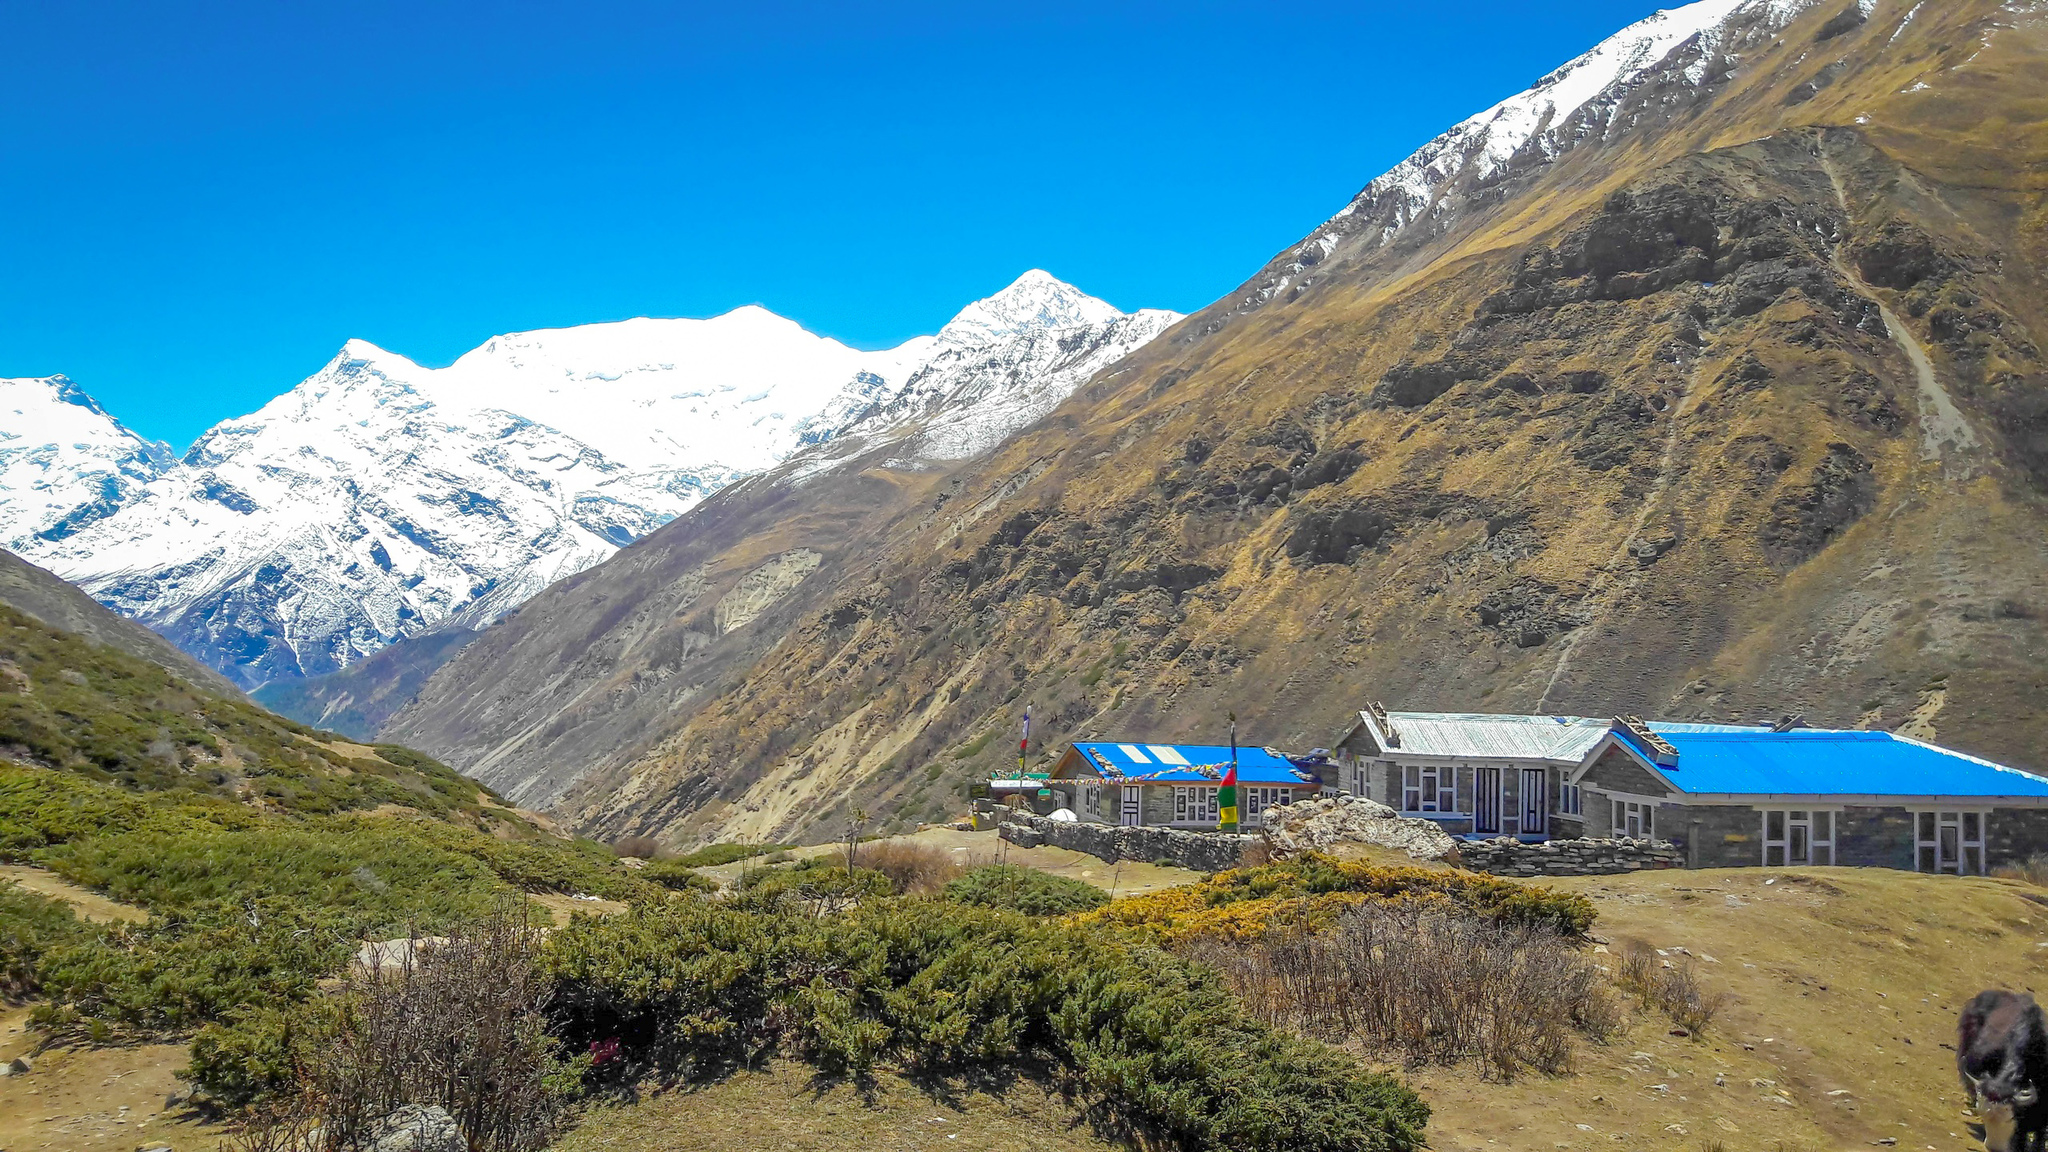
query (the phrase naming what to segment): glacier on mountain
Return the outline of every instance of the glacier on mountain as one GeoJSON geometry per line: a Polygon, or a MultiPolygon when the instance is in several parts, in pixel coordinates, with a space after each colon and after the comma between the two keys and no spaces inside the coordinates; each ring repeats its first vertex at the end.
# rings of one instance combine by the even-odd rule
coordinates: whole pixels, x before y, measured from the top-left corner
{"type": "Polygon", "coordinates": [[[965,459],[1049,411],[1096,371],[1144,343],[1179,317],[1151,310],[1128,315],[1036,270],[990,298],[969,305],[940,332],[882,351],[854,350],[756,306],[708,319],[644,319],[496,336],[443,369],[430,369],[362,340],[350,340],[324,368],[254,413],[213,427],[181,457],[130,433],[64,380],[0,382],[0,503],[0,541],[159,631],[246,686],[335,670],[402,637],[449,625],[480,627],[685,512],[712,492],[800,453],[832,459],[849,433],[861,444],[887,429],[920,435],[913,453],[925,460],[965,459]]]}

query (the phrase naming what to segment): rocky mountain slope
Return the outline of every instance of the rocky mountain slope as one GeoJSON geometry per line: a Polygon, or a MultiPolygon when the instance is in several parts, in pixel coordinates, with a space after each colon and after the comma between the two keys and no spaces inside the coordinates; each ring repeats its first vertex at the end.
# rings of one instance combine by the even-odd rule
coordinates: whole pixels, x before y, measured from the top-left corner
{"type": "Polygon", "coordinates": [[[9,382],[0,399],[18,404],[0,471],[7,542],[129,616],[153,626],[245,686],[280,684],[346,667],[397,639],[435,631],[443,648],[555,581],[608,557],[730,482],[832,437],[879,405],[917,408],[933,382],[959,375],[958,360],[1013,363],[1015,402],[1050,407],[1073,383],[1038,379],[1037,367],[1009,347],[1030,333],[1084,326],[1127,343],[1164,326],[1164,313],[1131,318],[1037,271],[970,309],[943,333],[880,352],[856,351],[754,306],[708,320],[637,320],[496,337],[442,369],[429,369],[362,341],[352,341],[322,370],[257,412],[212,428],[180,460],[127,432],[63,379],[9,382]]]}
{"type": "Polygon", "coordinates": [[[2011,762],[2047,769],[2048,463],[2048,283],[2048,10],[2034,2],[1710,0],[1644,22],[1426,147],[1231,295],[1130,356],[993,452],[941,473],[896,467],[881,454],[843,464],[830,485],[740,484],[615,560],[556,587],[439,672],[388,729],[595,832],[654,831],[673,838],[819,834],[850,803],[905,823],[952,810],[963,778],[995,767],[1025,702],[1045,744],[1091,732],[1214,737],[1231,709],[1258,743],[1323,745],[1367,697],[1414,707],[1777,718],[1904,728],[2011,762]],[[716,607],[748,581],[778,587],[811,564],[801,582],[736,633],[716,627],[716,607]]]}
{"type": "Polygon", "coordinates": [[[85,641],[114,649],[155,665],[191,686],[211,693],[240,698],[239,690],[218,673],[196,661],[160,635],[103,607],[81,590],[49,572],[0,549],[0,603],[46,627],[75,635],[85,641]]]}

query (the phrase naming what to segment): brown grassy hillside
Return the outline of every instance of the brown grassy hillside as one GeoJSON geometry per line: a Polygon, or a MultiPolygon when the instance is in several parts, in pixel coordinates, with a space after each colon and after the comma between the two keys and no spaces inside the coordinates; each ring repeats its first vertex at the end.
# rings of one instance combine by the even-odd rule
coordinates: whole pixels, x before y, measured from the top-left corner
{"type": "Polygon", "coordinates": [[[1000,764],[1017,711],[1030,701],[1044,743],[1095,732],[1216,738],[1230,709],[1257,743],[1323,745],[1368,696],[1403,706],[1754,718],[1800,711],[1816,722],[1910,728],[1979,753],[2047,769],[2048,379],[2039,344],[2048,327],[2048,27],[2031,8],[1973,0],[1921,7],[1885,0],[1861,23],[1853,6],[1815,5],[1783,31],[1737,35],[1696,88],[1653,76],[1579,144],[1486,181],[1441,187],[1432,212],[1394,219],[1370,195],[1308,243],[1085,388],[1045,422],[955,473],[893,470],[882,462],[809,488],[755,481],[539,598],[450,661],[385,732],[441,754],[518,798],[531,780],[582,828],[694,837],[820,835],[850,801],[903,823],[951,810],[962,778],[1000,764]],[[738,580],[799,549],[822,560],[751,626],[723,634],[703,621],[738,580]]]}

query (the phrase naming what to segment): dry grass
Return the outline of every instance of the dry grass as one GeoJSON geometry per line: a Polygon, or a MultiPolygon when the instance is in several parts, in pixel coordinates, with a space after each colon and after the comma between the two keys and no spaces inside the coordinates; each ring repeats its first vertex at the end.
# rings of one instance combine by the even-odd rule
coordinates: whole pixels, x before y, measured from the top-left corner
{"type": "Polygon", "coordinates": [[[962,858],[967,854],[955,853],[939,847],[899,840],[865,843],[855,851],[856,866],[879,872],[888,877],[897,894],[928,895],[942,891],[948,882],[964,873],[973,862],[962,858]]]}
{"type": "Polygon", "coordinates": [[[2018,863],[2001,867],[1995,870],[1993,874],[1998,878],[2019,880],[2040,887],[2048,887],[2048,854],[2035,854],[2018,863]]]}
{"type": "Polygon", "coordinates": [[[1326,1040],[1351,1043],[1412,1065],[1476,1061],[1488,1076],[1510,1081],[1525,1068],[1556,1075],[1570,1071],[1578,1038],[1603,1039],[1618,1030],[1622,1015],[1603,977],[1577,944],[1550,930],[1414,905],[1365,903],[1350,908],[1326,931],[1287,930],[1236,943],[1207,935],[1183,945],[1183,950],[1220,970],[1250,1008],[1269,1023],[1326,1040]]]}
{"type": "Polygon", "coordinates": [[[1622,946],[1615,975],[1615,983],[1639,996],[1646,1004],[1659,1010],[1694,1036],[1699,1035],[1721,1010],[1728,1000],[1726,993],[1706,990],[1701,983],[1695,962],[1687,955],[1674,960],[1663,956],[1652,946],[1640,940],[1629,940],[1622,946]]]}

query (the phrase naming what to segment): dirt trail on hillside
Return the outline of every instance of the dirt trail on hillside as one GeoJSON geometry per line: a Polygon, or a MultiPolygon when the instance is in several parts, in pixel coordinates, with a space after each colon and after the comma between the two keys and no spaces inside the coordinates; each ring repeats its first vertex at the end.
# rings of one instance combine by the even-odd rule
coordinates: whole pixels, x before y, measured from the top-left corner
{"type": "MultiPolygon", "coordinates": [[[[1835,269],[1859,294],[1876,304],[1891,339],[1914,369],[1922,446],[1920,459],[1941,462],[1945,478],[1965,480],[1975,475],[1976,467],[1964,456],[1980,448],[1979,438],[1938,378],[1929,355],[1908,327],[1885,305],[1881,296],[1844,257],[1839,240],[1831,249],[1830,258],[1835,269]]],[[[1845,216],[1854,217],[1841,176],[1824,150],[1820,161],[1845,216]]]]}
{"type": "Polygon", "coordinates": [[[96,923],[139,923],[148,920],[148,913],[143,909],[114,901],[100,894],[69,882],[42,868],[24,865],[0,864],[0,883],[9,883],[36,894],[56,899],[70,905],[80,918],[96,923]]]}

